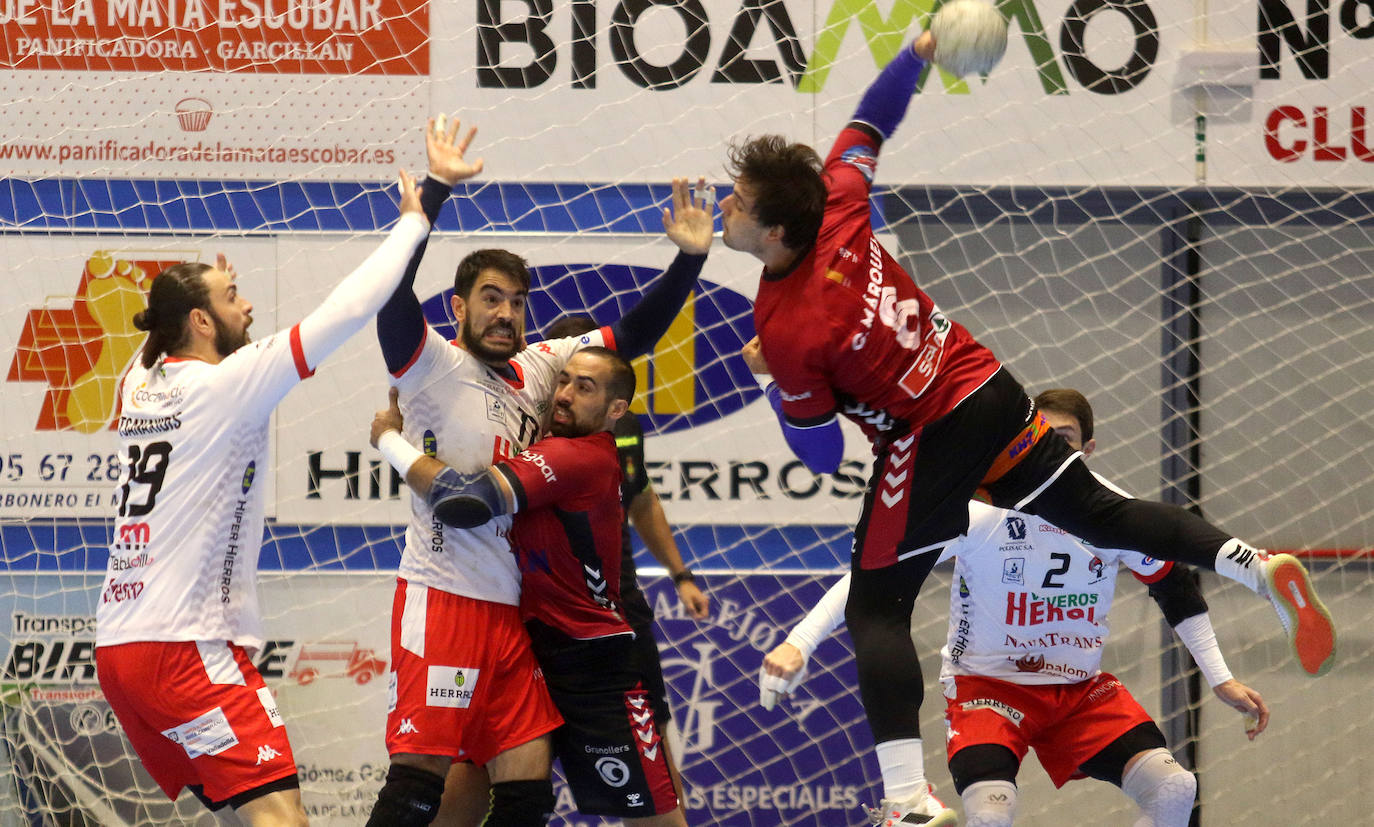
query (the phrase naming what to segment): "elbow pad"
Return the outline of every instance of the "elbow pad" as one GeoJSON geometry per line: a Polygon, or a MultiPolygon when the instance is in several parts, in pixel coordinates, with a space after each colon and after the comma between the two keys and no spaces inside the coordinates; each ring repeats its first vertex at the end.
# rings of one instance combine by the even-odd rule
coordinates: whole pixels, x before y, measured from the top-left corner
{"type": "Polygon", "coordinates": [[[474,474],[464,475],[447,466],[434,480],[428,496],[428,503],[437,519],[452,528],[473,528],[505,513],[504,498],[486,470],[474,474]]]}

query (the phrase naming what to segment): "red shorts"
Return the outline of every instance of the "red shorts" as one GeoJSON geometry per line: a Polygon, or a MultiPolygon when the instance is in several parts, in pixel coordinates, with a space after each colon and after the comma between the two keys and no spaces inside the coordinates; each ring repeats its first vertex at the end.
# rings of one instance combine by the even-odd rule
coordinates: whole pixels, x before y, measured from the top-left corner
{"type": "Polygon", "coordinates": [[[242,648],[229,642],[137,642],[96,648],[97,672],[101,689],[142,763],[167,796],[174,800],[186,785],[201,785],[206,798],[218,802],[297,773],[284,725],[272,694],[242,648]]]}
{"type": "Polygon", "coordinates": [[[1075,684],[1023,685],[982,677],[958,676],[954,679],[955,697],[950,700],[946,683],[947,754],[950,758],[966,747],[982,744],[999,744],[1012,750],[1020,761],[1031,746],[1057,788],[1072,779],[1084,777],[1077,769],[1124,733],[1152,719],[1117,678],[1105,672],[1092,679],[1075,684]]]}
{"type": "Polygon", "coordinates": [[[496,755],[555,730],[563,722],[550,697],[517,607],[464,597],[398,580],[392,612],[392,671],[386,741],[389,754],[443,755],[483,765],[496,755]]]}

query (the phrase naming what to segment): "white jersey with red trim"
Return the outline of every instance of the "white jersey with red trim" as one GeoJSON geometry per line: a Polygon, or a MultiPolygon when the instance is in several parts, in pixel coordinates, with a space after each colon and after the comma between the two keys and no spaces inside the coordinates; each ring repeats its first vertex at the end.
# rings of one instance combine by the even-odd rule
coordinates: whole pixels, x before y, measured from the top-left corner
{"type": "Polygon", "coordinates": [[[106,574],[97,605],[97,644],[103,646],[142,641],[231,641],[249,649],[260,648],[264,640],[257,593],[257,565],[263,537],[269,425],[273,410],[290,389],[309,374],[297,326],[241,348],[215,365],[195,359],[164,358],[148,369],[137,363],[123,379],[118,429],[124,466],[117,487],[118,508],[106,574]]]}
{"type": "Polygon", "coordinates": [[[1172,564],[1131,551],[1096,548],[1038,517],[972,502],[968,534],[946,549],[942,557],[956,556],[947,642],[942,649],[941,679],[959,675],[978,675],[1020,684],[1077,683],[1099,674],[1103,644],[1108,634],[1107,618],[1115,590],[1118,565],[1125,565],[1143,582],[1154,583],[1172,569],[1172,564]]]}
{"type": "MultiPolygon", "coordinates": [[[[529,447],[547,429],[557,377],[570,358],[582,347],[609,345],[611,335],[606,327],[583,336],[550,340],[530,345],[509,361],[516,378],[506,378],[460,347],[447,341],[431,328],[415,359],[392,380],[399,390],[399,405],[405,421],[403,436],[413,445],[464,474],[480,471],[529,447]]],[[[507,539],[512,517],[503,515],[473,529],[454,529],[437,520],[423,497],[411,493],[411,512],[399,574],[408,582],[480,600],[515,605],[520,603],[520,575],[507,539]]]]}

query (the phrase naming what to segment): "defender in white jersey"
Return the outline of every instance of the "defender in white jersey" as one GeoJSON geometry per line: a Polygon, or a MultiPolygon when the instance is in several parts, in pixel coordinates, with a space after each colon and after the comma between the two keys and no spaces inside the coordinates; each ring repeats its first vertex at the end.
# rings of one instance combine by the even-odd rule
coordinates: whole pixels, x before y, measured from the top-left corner
{"type": "MultiPolygon", "coordinates": [[[[264,643],[255,581],[265,508],[261,476],[268,473],[268,424],[275,406],[331,352],[368,323],[401,279],[407,261],[429,232],[413,179],[402,172],[400,219],[383,243],[299,324],[259,342],[249,342],[252,304],[238,292],[234,272],[220,255],[217,267],[189,262],[172,266],[153,279],[147,309],[134,316],[135,326],[150,333],[138,361],[123,378],[118,429],[126,464],[118,484],[118,510],[109,560],[97,607],[97,664],[101,687],[145,766],[171,799],[187,786],[212,809],[231,805],[248,824],[305,824],[294,761],[273,697],[248,657],[264,643]]],[[[453,137],[429,129],[426,138],[431,151],[453,137]]]]}
{"type": "MultiPolygon", "coordinates": [[[[1038,517],[972,502],[969,532],[943,551],[940,559],[955,558],[947,641],[941,652],[950,769],[971,825],[1010,825],[1016,809],[1015,777],[1026,751],[1032,747],[1057,787],[1074,778],[1095,777],[1116,784],[1139,804],[1148,825],[1187,825],[1197,783],[1167,752],[1163,734],[1118,679],[1099,668],[1118,567],[1124,565],[1147,586],[1218,696],[1247,716],[1251,739],[1267,726],[1268,710],[1259,694],[1233,679],[1217,647],[1206,606],[1191,574],[1180,564],[1154,560],[1136,552],[1094,548],[1038,517]]],[[[841,621],[848,590],[847,575],[766,659],[760,681],[765,707],[795,687],[813,648],[841,621]]],[[[1057,389],[1035,399],[1048,421],[1075,449],[1089,455],[1093,450],[1091,410],[1078,392],[1057,389]]],[[[953,813],[891,814],[886,806],[872,814],[879,825],[953,823],[953,813]]]]}
{"type": "MultiPolygon", "coordinates": [[[[428,825],[444,807],[442,821],[467,817],[495,827],[544,825],[553,808],[549,733],[562,722],[536,665],[519,612],[520,575],[507,541],[509,516],[472,529],[452,529],[437,521],[424,498],[413,495],[392,618],[392,692],[385,739],[392,762],[369,825],[428,825]],[[450,794],[443,795],[451,764],[450,794]],[[483,794],[489,777],[492,794],[483,794]]],[[[696,199],[685,179],[673,181],[673,205],[662,212],[665,232],[681,251],[643,299],[613,324],[583,336],[524,345],[525,307],[531,277],[523,259],[507,250],[485,249],[468,254],[459,264],[450,305],[459,327],[459,340],[450,343],[428,326],[411,284],[424,250],[417,251],[405,278],[378,317],[377,331],[405,421],[404,440],[463,474],[478,472],[525,449],[545,432],[558,374],[579,348],[595,345],[612,348],[628,358],[648,351],[665,332],[694,286],[711,242],[712,219],[704,181],[698,181],[696,199]]],[[[432,219],[448,194],[444,184],[469,165],[459,152],[434,160],[421,198],[432,219]]]]}

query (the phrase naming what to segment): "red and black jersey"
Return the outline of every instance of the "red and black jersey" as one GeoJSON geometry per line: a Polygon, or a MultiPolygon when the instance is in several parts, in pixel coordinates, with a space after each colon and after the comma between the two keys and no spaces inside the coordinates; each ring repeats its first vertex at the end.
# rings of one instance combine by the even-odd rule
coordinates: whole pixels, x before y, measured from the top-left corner
{"type": "Polygon", "coordinates": [[[928,423],[949,412],[1000,368],[995,356],[960,325],[948,319],[875,237],[871,225],[869,198],[880,142],[866,131],[851,126],[842,131],[824,165],[828,192],[823,223],[814,246],[789,273],[763,275],[755,305],[755,323],[766,362],[782,393],[784,415],[796,425],[817,424],[838,411],[857,422],[871,440],[880,432],[905,431],[928,423]]]}
{"type": "Polygon", "coordinates": [[[536,619],[578,640],[632,633],[620,604],[621,527],[623,514],[620,503],[621,472],[613,435],[605,431],[579,438],[548,437],[520,454],[496,466],[513,487],[518,503],[509,540],[522,574],[521,609],[525,619],[536,619]]]}

